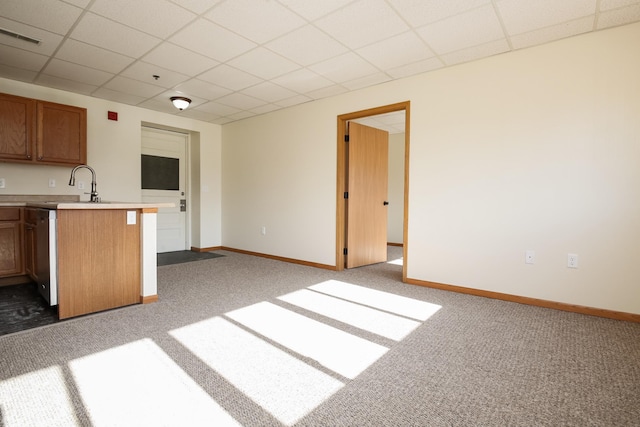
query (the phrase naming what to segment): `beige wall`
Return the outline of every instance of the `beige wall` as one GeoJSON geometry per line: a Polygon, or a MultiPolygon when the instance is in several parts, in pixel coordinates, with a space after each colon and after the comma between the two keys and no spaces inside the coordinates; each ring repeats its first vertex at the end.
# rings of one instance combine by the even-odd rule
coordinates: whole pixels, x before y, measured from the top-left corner
{"type": "Polygon", "coordinates": [[[388,183],[388,199],[389,203],[388,210],[387,241],[391,243],[403,244],[404,190],[404,173],[405,133],[389,134],[388,183]]]}
{"type": "MultiPolygon", "coordinates": [[[[67,92],[0,78],[0,92],[87,108],[87,144],[88,156],[87,163],[96,170],[98,191],[103,200],[120,201],[141,201],[140,176],[141,124],[145,123],[159,125],[192,133],[190,149],[198,154],[191,159],[191,181],[190,185],[192,205],[198,210],[192,213],[191,230],[191,244],[200,247],[220,246],[221,242],[221,210],[220,206],[221,190],[221,126],[67,92]],[[107,111],[115,111],[119,113],[118,121],[107,121],[107,111]]],[[[71,168],[66,167],[0,163],[0,178],[5,178],[6,188],[0,190],[0,194],[78,194],[84,200],[89,198],[83,192],[67,185],[71,168]],[[48,188],[49,178],[56,179],[56,188],[48,188]]],[[[89,171],[79,171],[76,178],[84,181],[89,189],[90,177],[89,171]]]]}
{"type": "Polygon", "coordinates": [[[223,126],[223,245],[326,264],[335,264],[336,120],[337,115],[407,100],[411,100],[408,266],[409,278],[640,314],[640,245],[640,167],[640,56],[636,55],[640,39],[640,23],[567,39],[531,49],[522,50],[322,100],[223,126]],[[579,269],[567,269],[567,253],[579,254],[579,269]],[[536,264],[523,263],[527,249],[536,251],[536,264]],[[267,236],[259,234],[262,226],[267,226],[267,236]]]}

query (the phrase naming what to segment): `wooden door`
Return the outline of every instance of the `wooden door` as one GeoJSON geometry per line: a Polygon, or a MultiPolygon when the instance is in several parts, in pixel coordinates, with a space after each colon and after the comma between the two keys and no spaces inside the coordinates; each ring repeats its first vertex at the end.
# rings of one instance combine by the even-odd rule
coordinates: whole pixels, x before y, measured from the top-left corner
{"type": "Polygon", "coordinates": [[[347,268],[352,268],[387,261],[387,207],[388,175],[388,132],[356,123],[350,121],[349,125],[348,154],[347,164],[348,170],[347,189],[348,193],[347,206],[347,232],[346,245],[347,249],[346,264],[347,268]]]}

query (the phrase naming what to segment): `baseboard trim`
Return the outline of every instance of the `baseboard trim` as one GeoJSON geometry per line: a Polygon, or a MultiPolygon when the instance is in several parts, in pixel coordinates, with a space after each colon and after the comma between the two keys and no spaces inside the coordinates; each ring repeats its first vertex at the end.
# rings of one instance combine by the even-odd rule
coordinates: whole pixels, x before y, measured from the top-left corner
{"type": "Polygon", "coordinates": [[[280,261],[302,265],[307,266],[329,270],[336,271],[337,269],[335,266],[317,263],[311,262],[295,259],[277,256],[260,253],[238,249],[223,246],[220,249],[243,254],[261,257],[280,261]]]}
{"type": "Polygon", "coordinates": [[[143,304],[155,303],[156,302],[159,300],[157,293],[156,295],[145,296],[141,296],[140,299],[140,303],[143,304]]]}
{"type": "Polygon", "coordinates": [[[387,242],[387,245],[390,246],[402,247],[404,246],[403,243],[397,243],[387,242]]]}
{"type": "Polygon", "coordinates": [[[220,246],[216,246],[214,247],[201,248],[195,247],[191,247],[190,250],[194,252],[207,252],[216,250],[220,250],[223,248],[220,246]]]}
{"type": "Polygon", "coordinates": [[[533,298],[482,290],[471,288],[407,278],[406,283],[421,286],[460,293],[518,303],[535,306],[548,308],[606,318],[631,322],[640,323],[640,314],[636,314],[596,308],[533,298]]]}

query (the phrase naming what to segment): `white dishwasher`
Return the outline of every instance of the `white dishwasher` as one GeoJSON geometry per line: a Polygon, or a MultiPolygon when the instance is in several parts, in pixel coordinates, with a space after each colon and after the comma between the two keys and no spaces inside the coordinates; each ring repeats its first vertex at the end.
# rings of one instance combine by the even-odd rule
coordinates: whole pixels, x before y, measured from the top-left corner
{"type": "Polygon", "coordinates": [[[56,210],[50,209],[37,209],[36,252],[36,272],[38,288],[41,295],[45,298],[49,305],[54,306],[58,304],[57,271],[57,240],[56,217],[56,210]]]}

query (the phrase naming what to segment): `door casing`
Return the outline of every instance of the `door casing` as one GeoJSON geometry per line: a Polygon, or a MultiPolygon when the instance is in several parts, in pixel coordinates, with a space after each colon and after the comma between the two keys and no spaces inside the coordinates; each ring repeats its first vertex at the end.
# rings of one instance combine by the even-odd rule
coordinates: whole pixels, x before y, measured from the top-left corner
{"type": "Polygon", "coordinates": [[[347,146],[345,142],[348,121],[371,116],[399,111],[405,111],[405,126],[404,201],[403,242],[403,267],[402,280],[406,281],[407,275],[408,231],[408,212],[409,200],[408,196],[409,184],[409,163],[410,153],[409,149],[410,135],[410,100],[398,103],[344,114],[337,117],[337,171],[336,212],[336,271],[342,271],[345,267],[345,257],[344,252],[346,237],[346,205],[344,197],[347,186],[347,146]]]}

